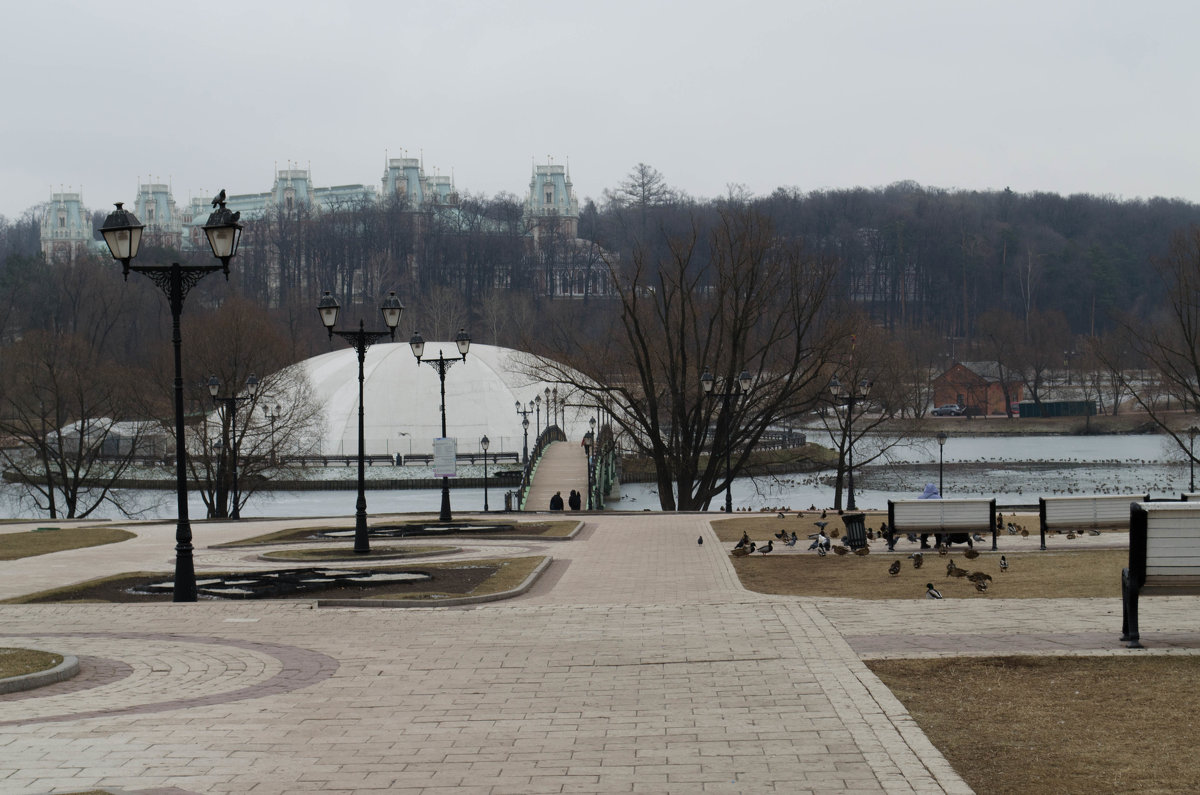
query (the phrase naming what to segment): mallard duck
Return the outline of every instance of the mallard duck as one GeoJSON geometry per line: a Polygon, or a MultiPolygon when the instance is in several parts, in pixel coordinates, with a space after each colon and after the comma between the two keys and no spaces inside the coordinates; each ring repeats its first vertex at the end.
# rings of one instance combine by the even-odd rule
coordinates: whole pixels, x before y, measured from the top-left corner
{"type": "Polygon", "coordinates": [[[755,542],[751,541],[748,545],[744,546],[736,547],[732,550],[731,554],[738,557],[747,556],[751,554],[755,550],[756,546],[755,542]]]}
{"type": "Polygon", "coordinates": [[[949,548],[944,544],[938,544],[936,548],[939,555],[941,556],[945,556],[949,554],[949,548]]]}
{"type": "Polygon", "coordinates": [[[900,573],[901,567],[900,561],[896,560],[890,565],[888,569],[888,573],[892,576],[896,576],[900,573]]]}
{"type": "Polygon", "coordinates": [[[867,556],[869,553],[869,547],[861,547],[854,550],[854,554],[861,556],[867,556]]]}
{"type": "Polygon", "coordinates": [[[832,548],[837,555],[842,556],[848,554],[849,550],[845,546],[839,545],[832,548]]]}
{"type": "Polygon", "coordinates": [[[1068,532],[1067,536],[1066,536],[1068,540],[1073,540],[1077,538],[1077,537],[1076,533],[1072,532],[1068,532]]]}
{"type": "Polygon", "coordinates": [[[917,552],[908,557],[913,561],[913,565],[914,569],[919,569],[923,564],[923,553],[917,552]]]}
{"type": "Polygon", "coordinates": [[[975,588],[978,592],[983,593],[988,590],[988,581],[983,580],[975,582],[975,588]]]}
{"type": "Polygon", "coordinates": [[[983,572],[972,572],[967,575],[967,579],[975,583],[983,581],[991,581],[993,577],[983,572]]]}
{"type": "Polygon", "coordinates": [[[773,540],[769,540],[767,545],[763,547],[758,548],[758,552],[762,554],[770,553],[773,549],[773,540]]]}
{"type": "Polygon", "coordinates": [[[972,548],[964,552],[964,557],[967,559],[975,559],[979,557],[980,553],[972,548]]]}
{"type": "Polygon", "coordinates": [[[957,569],[957,567],[953,559],[952,559],[947,562],[946,568],[947,576],[952,576],[953,572],[957,569]]]}
{"type": "Polygon", "coordinates": [[[1020,530],[1020,534],[1023,538],[1027,538],[1029,536],[1029,532],[1027,529],[1023,528],[1020,530]]]}
{"type": "Polygon", "coordinates": [[[1002,555],[1000,559],[999,566],[1001,572],[1007,572],[1009,565],[1006,559],[1006,556],[1002,555]]]}
{"type": "Polygon", "coordinates": [[[1097,529],[1089,529],[1088,533],[1092,536],[1097,536],[1101,535],[1101,531],[1097,529]]]}
{"type": "Polygon", "coordinates": [[[952,576],[958,578],[962,578],[968,576],[968,570],[961,568],[955,568],[952,570],[948,571],[948,576],[952,576]]]}
{"type": "Polygon", "coordinates": [[[926,583],[926,598],[931,599],[943,599],[942,594],[934,587],[932,583],[926,583]]]}

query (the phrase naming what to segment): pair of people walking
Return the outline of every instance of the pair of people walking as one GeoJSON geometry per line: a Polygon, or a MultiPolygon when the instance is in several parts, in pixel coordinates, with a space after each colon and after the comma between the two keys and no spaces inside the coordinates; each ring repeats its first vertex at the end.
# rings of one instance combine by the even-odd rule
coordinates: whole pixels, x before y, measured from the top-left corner
{"type": "MultiPolygon", "coordinates": [[[[577,511],[582,509],[582,495],[575,490],[571,490],[567,503],[571,510],[577,511]]],[[[564,510],[564,502],[560,492],[556,492],[550,501],[549,509],[552,511],[559,511],[564,510]]]]}

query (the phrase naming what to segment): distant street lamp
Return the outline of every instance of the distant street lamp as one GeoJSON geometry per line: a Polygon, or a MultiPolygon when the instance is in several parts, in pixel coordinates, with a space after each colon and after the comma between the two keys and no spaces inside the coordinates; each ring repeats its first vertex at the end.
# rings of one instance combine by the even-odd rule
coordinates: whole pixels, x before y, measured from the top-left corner
{"type": "MultiPolygon", "coordinates": [[[[438,372],[441,391],[441,431],[443,439],[447,437],[445,392],[445,378],[447,370],[453,365],[466,359],[471,340],[465,329],[460,329],[455,341],[460,358],[445,358],[439,348],[438,359],[422,359],[425,342],[419,332],[415,332],[410,341],[410,347],[418,363],[428,364],[438,372]]],[[[439,522],[451,522],[451,515],[448,477],[443,475],[443,481],[439,522]]]]}
{"type": "Polygon", "coordinates": [[[730,405],[732,401],[748,393],[752,385],[752,378],[747,370],[743,369],[736,382],[722,392],[714,392],[716,379],[707,368],[700,379],[703,394],[709,398],[720,398],[722,402],[722,420],[725,426],[726,497],[725,502],[725,513],[732,513],[731,477],[732,417],[730,413],[730,405]]]}
{"type": "Polygon", "coordinates": [[[867,397],[873,383],[865,379],[856,384],[852,384],[846,388],[835,375],[829,386],[830,390],[836,401],[846,400],[847,408],[847,417],[848,489],[849,493],[847,505],[847,511],[857,511],[854,484],[853,445],[854,441],[852,426],[855,402],[867,397]]]}
{"type": "Polygon", "coordinates": [[[537,395],[534,400],[535,410],[535,424],[536,436],[540,438],[542,432],[542,428],[540,418],[540,410],[542,399],[541,395],[537,395]]]}
{"type": "Polygon", "coordinates": [[[1193,426],[1188,429],[1189,443],[1189,462],[1190,466],[1189,493],[1195,493],[1195,483],[1194,476],[1195,462],[1194,445],[1197,434],[1200,434],[1200,428],[1193,426]]]}
{"type": "Polygon", "coordinates": [[[528,418],[529,414],[533,413],[533,405],[532,400],[529,404],[528,408],[524,408],[520,401],[516,401],[515,405],[517,414],[522,416],[522,426],[524,433],[524,444],[522,461],[523,465],[527,465],[529,460],[528,449],[528,432],[529,422],[528,418]]]}
{"type": "Polygon", "coordinates": [[[583,447],[584,445],[587,464],[588,488],[588,499],[587,508],[589,511],[594,510],[593,503],[593,451],[595,435],[593,431],[589,430],[583,437],[583,447]]]}
{"type": "Polygon", "coordinates": [[[944,446],[949,435],[944,431],[939,431],[936,437],[939,447],[939,494],[943,496],[945,495],[943,483],[944,446]]]}
{"type": "Polygon", "coordinates": [[[361,318],[358,330],[335,330],[340,305],[329,291],[325,291],[317,306],[321,320],[331,339],[335,334],[350,343],[356,350],[358,365],[358,470],[354,551],[357,555],[370,553],[365,494],[365,440],[364,417],[364,366],[366,353],[370,346],[385,337],[394,340],[395,329],[399,322],[404,308],[394,292],[390,292],[380,307],[388,331],[367,331],[361,318]]]}
{"type": "Polygon", "coordinates": [[[238,221],[240,214],[231,212],[225,207],[225,190],[213,202],[214,209],[203,228],[214,256],[221,261],[220,265],[181,265],[175,262],[169,265],[131,266],[131,260],[137,256],[144,227],[132,213],[124,210],[121,202],[116,203],[116,209],[106,217],[101,232],[113,258],[121,262],[126,280],[131,270],[149,277],[169,300],[172,318],[172,339],[174,354],[174,408],[175,418],[177,515],[175,574],[173,588],[173,602],[194,602],[198,599],[193,557],[192,535],[188,511],[180,316],[188,292],[204,277],[219,270],[228,278],[230,260],[236,255],[243,227],[238,221]]]}
{"type": "Polygon", "coordinates": [[[488,463],[487,456],[487,452],[489,447],[490,441],[485,434],[480,441],[480,446],[484,453],[483,459],[484,467],[484,504],[483,509],[486,514],[489,510],[488,501],[488,471],[487,467],[488,463]]]}
{"type": "Polygon", "coordinates": [[[565,436],[565,407],[559,402],[557,385],[552,390],[553,402],[556,408],[555,417],[556,424],[558,421],[558,412],[562,411],[562,421],[559,427],[562,429],[565,436]]]}
{"type": "Polygon", "coordinates": [[[230,450],[232,454],[232,506],[229,517],[235,520],[240,520],[240,499],[238,477],[238,461],[240,445],[237,433],[237,423],[238,403],[242,401],[253,401],[257,396],[259,382],[255,374],[251,373],[248,378],[246,383],[248,394],[225,397],[219,397],[220,382],[215,375],[211,375],[207,384],[213,403],[223,407],[230,418],[231,437],[232,441],[230,445],[224,449],[230,450]]]}

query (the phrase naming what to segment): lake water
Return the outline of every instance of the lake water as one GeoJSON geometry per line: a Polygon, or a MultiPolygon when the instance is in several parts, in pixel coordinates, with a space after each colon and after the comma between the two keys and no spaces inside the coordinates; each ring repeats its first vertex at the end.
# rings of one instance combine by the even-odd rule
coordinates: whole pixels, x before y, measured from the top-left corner
{"type": "MultiPolygon", "coordinates": [[[[1155,498],[1177,498],[1189,489],[1190,470],[1185,458],[1164,437],[1153,435],[1103,436],[1045,436],[1029,437],[951,436],[945,446],[942,480],[946,497],[995,497],[999,505],[1035,505],[1039,497],[1066,494],[1148,494],[1155,498]]],[[[858,508],[886,508],[887,500],[915,498],[927,483],[938,483],[938,444],[930,440],[893,448],[873,462],[856,469],[855,482],[858,508]]],[[[832,507],[834,493],[831,471],[766,478],[736,479],[731,490],[735,509],[832,507]]],[[[267,492],[253,495],[242,511],[243,517],[348,516],[355,512],[356,491],[315,491],[307,492],[267,492]]],[[[439,511],[441,490],[371,490],[366,493],[368,514],[439,511]]],[[[654,484],[622,484],[620,499],[608,503],[611,510],[657,510],[659,505],[654,484]]],[[[174,491],[130,492],[148,520],[176,518],[174,491]]],[[[0,486],[0,518],[29,517],[37,514],[19,502],[14,486],[0,486]]],[[[452,489],[452,511],[478,511],[483,509],[483,488],[452,489]]],[[[487,492],[490,510],[503,510],[505,488],[491,487],[487,492]]],[[[189,513],[194,521],[207,515],[198,494],[189,498],[189,513]]],[[[874,451],[870,439],[855,449],[858,462],[868,459],[874,451]]],[[[122,518],[114,507],[105,506],[94,518],[122,518]]],[[[712,509],[721,509],[724,499],[714,499],[712,509]]]]}

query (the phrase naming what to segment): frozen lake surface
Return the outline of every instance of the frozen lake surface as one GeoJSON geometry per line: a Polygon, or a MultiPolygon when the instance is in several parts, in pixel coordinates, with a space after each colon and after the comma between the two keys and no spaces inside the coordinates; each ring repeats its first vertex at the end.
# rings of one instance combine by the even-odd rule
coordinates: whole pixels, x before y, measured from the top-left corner
{"type": "MultiPolygon", "coordinates": [[[[1189,489],[1190,468],[1179,450],[1172,450],[1167,437],[1147,435],[999,437],[951,435],[944,448],[943,488],[947,497],[995,497],[999,505],[1036,505],[1038,497],[1066,494],[1148,494],[1153,497],[1176,499],[1189,489]]],[[[938,445],[931,439],[892,449],[855,471],[858,508],[886,508],[887,500],[917,497],[927,483],[938,483],[938,445]]],[[[735,480],[732,491],[735,509],[832,507],[834,496],[832,471],[735,480]]],[[[348,516],[355,512],[356,492],[352,491],[269,492],[253,495],[242,511],[243,517],[348,516]]],[[[371,490],[366,493],[368,514],[438,512],[441,490],[371,490]]],[[[606,506],[613,510],[658,510],[659,504],[654,484],[622,484],[620,498],[606,506]]],[[[132,492],[147,519],[172,519],[176,517],[174,491],[132,492]]],[[[0,486],[0,518],[36,516],[29,507],[20,505],[14,486],[0,486]]],[[[452,511],[482,511],[483,488],[452,489],[452,511]]],[[[489,508],[494,511],[503,510],[505,488],[497,486],[488,488],[489,508]]],[[[191,519],[201,520],[207,515],[198,494],[188,499],[191,519]]],[[[865,461],[875,452],[869,439],[856,448],[856,461],[865,461]]],[[[122,519],[117,509],[107,506],[94,518],[122,519]]],[[[394,476],[391,468],[379,468],[377,475],[394,476]]],[[[330,468],[343,476],[354,468],[330,468]]],[[[724,499],[715,499],[712,508],[719,511],[724,499]]],[[[810,440],[821,443],[820,436],[810,431],[810,440]]]]}

